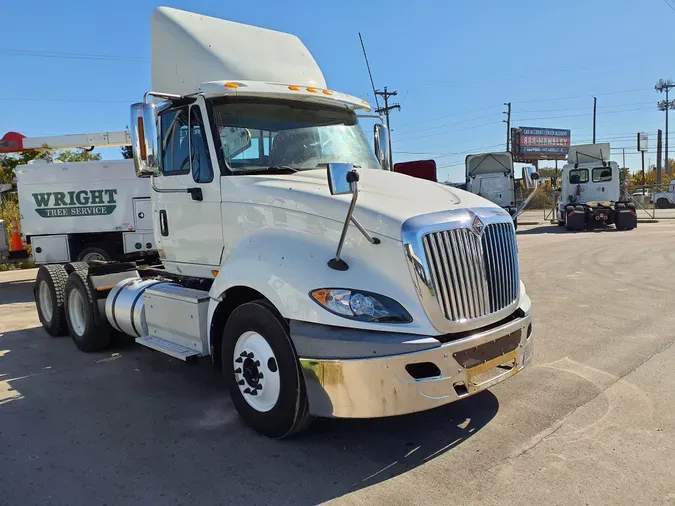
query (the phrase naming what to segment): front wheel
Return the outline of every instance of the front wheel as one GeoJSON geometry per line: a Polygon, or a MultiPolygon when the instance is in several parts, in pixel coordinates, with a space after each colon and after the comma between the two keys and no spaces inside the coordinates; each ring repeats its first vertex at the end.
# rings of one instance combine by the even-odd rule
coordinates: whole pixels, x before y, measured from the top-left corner
{"type": "Polygon", "coordinates": [[[663,209],[667,209],[671,207],[672,207],[671,204],[668,199],[664,198],[658,198],[656,204],[656,208],[663,209]]]}
{"type": "Polygon", "coordinates": [[[245,422],[255,430],[266,436],[279,439],[292,435],[309,425],[308,402],[304,382],[297,357],[285,325],[272,306],[265,301],[254,301],[242,305],[235,309],[227,321],[223,334],[222,361],[223,374],[236,409],[245,422]]]}

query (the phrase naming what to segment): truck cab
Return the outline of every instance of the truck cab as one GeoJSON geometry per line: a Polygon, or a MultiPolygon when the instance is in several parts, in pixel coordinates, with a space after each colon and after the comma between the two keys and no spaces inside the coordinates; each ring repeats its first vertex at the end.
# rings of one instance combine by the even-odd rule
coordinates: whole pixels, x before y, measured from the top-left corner
{"type": "Polygon", "coordinates": [[[568,162],[562,169],[560,192],[557,204],[558,224],[574,230],[581,230],[587,227],[613,224],[619,229],[631,229],[637,227],[637,217],[634,203],[622,200],[620,184],[622,174],[617,163],[608,159],[610,150],[609,144],[571,146],[568,156],[568,162]]]}
{"type": "Polygon", "coordinates": [[[386,127],[379,123],[368,136],[360,127],[360,118],[372,110],[366,101],[328,88],[322,73],[306,47],[295,36],[162,7],[153,14],[153,91],[131,108],[132,142],[137,176],[150,180],[154,233],[162,265],[150,269],[127,263],[102,262],[86,268],[72,264],[44,266],[38,273],[35,290],[40,321],[51,335],[70,334],[79,350],[90,352],[106,348],[113,330],[131,335],[140,344],[185,361],[209,356],[222,375],[236,409],[249,426],[268,437],[283,438],[303,429],[313,417],[362,418],[394,416],[438,407],[487,389],[521,371],[533,358],[531,303],[519,275],[516,235],[508,212],[477,195],[390,171],[386,127]]]}

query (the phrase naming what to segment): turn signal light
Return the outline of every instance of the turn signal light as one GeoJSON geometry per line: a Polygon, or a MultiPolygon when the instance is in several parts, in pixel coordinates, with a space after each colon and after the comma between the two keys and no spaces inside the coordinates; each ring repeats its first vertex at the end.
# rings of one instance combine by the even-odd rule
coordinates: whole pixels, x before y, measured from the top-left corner
{"type": "Polygon", "coordinates": [[[329,90],[323,90],[323,94],[328,95],[333,95],[333,92],[329,90]]]}
{"type": "Polygon", "coordinates": [[[239,88],[239,84],[234,82],[227,82],[229,83],[225,83],[224,87],[229,88],[239,88]]]}
{"type": "Polygon", "coordinates": [[[311,93],[317,92],[317,89],[315,88],[309,87],[305,89],[309,92],[313,92],[311,93]]]}
{"type": "Polygon", "coordinates": [[[291,85],[292,86],[288,86],[289,90],[295,91],[299,91],[300,89],[300,87],[299,86],[291,85]]]}

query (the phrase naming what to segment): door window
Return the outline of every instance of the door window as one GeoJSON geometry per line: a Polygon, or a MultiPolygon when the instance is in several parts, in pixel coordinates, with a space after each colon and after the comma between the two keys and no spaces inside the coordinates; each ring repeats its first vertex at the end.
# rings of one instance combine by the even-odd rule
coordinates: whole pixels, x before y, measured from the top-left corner
{"type": "Polygon", "coordinates": [[[186,107],[171,109],[163,113],[160,120],[161,128],[161,169],[163,174],[168,176],[171,175],[186,174],[190,172],[189,142],[188,133],[188,108],[186,107]]]}
{"type": "Polygon", "coordinates": [[[592,178],[593,182],[602,182],[611,181],[612,175],[611,167],[601,167],[599,168],[594,168],[592,171],[592,178]]]}
{"type": "Polygon", "coordinates": [[[576,184],[587,183],[589,180],[589,173],[587,169],[574,169],[569,171],[569,182],[572,184],[576,184]]]}
{"type": "Polygon", "coordinates": [[[193,105],[190,109],[190,139],[191,161],[191,170],[194,181],[198,183],[210,183],[213,179],[213,172],[210,158],[206,143],[203,123],[199,107],[193,105]]]}

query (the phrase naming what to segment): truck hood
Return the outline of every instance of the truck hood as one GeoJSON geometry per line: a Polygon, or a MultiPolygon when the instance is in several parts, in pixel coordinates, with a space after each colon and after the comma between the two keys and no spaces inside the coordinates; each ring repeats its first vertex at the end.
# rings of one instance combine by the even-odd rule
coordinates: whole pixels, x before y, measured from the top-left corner
{"type": "MultiPolygon", "coordinates": [[[[446,185],[392,172],[373,169],[360,169],[359,194],[354,215],[369,232],[401,241],[401,226],[409,217],[460,208],[477,207],[487,207],[502,211],[500,207],[481,197],[446,185]]],[[[241,195],[247,195],[246,203],[282,208],[344,223],[352,195],[331,196],[325,169],[317,169],[286,175],[261,175],[226,177],[227,184],[223,183],[223,200],[239,202],[241,195]]]]}

